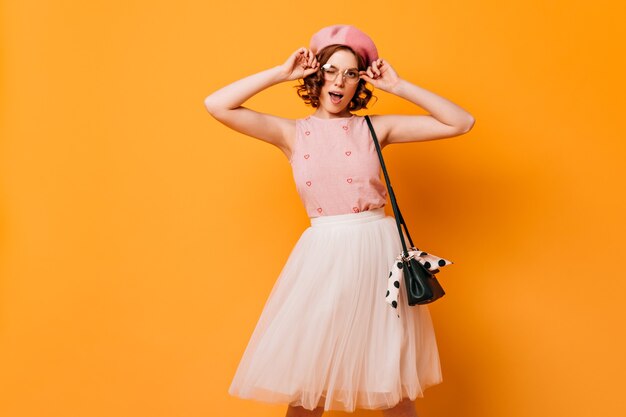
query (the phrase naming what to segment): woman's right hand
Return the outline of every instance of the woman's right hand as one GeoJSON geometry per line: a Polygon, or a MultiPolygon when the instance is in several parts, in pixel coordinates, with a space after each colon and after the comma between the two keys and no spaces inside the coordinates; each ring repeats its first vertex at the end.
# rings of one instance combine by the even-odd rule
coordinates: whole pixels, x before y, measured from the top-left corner
{"type": "Polygon", "coordinates": [[[315,72],[319,69],[319,64],[315,55],[315,54],[305,47],[301,47],[293,53],[290,56],[280,67],[280,69],[285,81],[289,81],[303,78],[315,72]]]}

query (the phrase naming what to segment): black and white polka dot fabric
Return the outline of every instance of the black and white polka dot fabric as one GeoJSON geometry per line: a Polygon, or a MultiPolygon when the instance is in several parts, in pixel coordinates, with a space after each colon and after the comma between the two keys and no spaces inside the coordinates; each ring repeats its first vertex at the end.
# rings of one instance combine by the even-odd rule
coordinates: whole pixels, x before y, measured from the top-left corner
{"type": "MultiPolygon", "coordinates": [[[[400,290],[404,286],[403,277],[404,279],[403,268],[403,258],[401,253],[395,260],[389,273],[386,297],[386,302],[397,311],[398,303],[398,297],[400,290]]],[[[411,248],[413,249],[408,251],[408,258],[414,258],[427,269],[433,273],[439,272],[439,268],[454,263],[451,261],[415,248],[411,248]]]]}

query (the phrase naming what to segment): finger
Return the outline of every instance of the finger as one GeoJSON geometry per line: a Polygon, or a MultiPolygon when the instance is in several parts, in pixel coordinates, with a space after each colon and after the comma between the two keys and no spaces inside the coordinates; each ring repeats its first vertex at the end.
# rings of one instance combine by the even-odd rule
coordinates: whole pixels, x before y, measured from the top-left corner
{"type": "Polygon", "coordinates": [[[302,59],[301,63],[304,69],[309,67],[310,57],[310,53],[307,49],[303,55],[302,54],[302,59]]]}
{"type": "Polygon", "coordinates": [[[294,52],[291,56],[290,59],[295,63],[299,62],[301,58],[303,53],[305,52],[304,48],[300,48],[294,52]]]}
{"type": "Polygon", "coordinates": [[[373,84],[373,79],[366,74],[361,74],[360,78],[364,80],[369,83],[373,84]]]}
{"type": "Polygon", "coordinates": [[[380,68],[379,70],[379,65],[378,61],[374,61],[372,64],[373,71],[376,75],[380,75],[381,73],[380,68]]]}
{"type": "Polygon", "coordinates": [[[306,76],[310,75],[318,71],[319,69],[319,63],[316,63],[311,67],[307,69],[306,70],[306,76]]]}

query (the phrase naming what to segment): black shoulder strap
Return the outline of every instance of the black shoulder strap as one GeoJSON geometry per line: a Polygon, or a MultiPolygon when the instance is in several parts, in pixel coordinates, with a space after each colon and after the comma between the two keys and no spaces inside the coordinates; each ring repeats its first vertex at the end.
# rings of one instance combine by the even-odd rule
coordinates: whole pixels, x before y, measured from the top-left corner
{"type": "Polygon", "coordinates": [[[408,256],[407,248],[402,231],[402,226],[403,226],[410,243],[412,249],[419,250],[415,247],[408,231],[408,229],[399,209],[389,178],[384,162],[382,154],[378,140],[369,116],[365,115],[365,119],[368,125],[376,148],[387,186],[395,218],[403,249],[403,256],[408,256]]]}

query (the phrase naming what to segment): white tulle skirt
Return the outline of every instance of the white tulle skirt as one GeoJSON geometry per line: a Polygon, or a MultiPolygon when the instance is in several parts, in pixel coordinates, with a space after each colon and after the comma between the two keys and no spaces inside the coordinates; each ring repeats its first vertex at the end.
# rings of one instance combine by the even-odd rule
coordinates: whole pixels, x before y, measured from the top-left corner
{"type": "Polygon", "coordinates": [[[423,397],[424,389],[443,381],[435,335],[428,307],[424,305],[409,307],[401,290],[397,313],[385,300],[390,266],[402,250],[395,221],[381,208],[357,213],[313,218],[293,249],[270,294],[233,379],[229,392],[232,396],[272,403],[282,403],[312,409],[322,405],[325,410],[385,409],[395,406],[401,399],[423,397]]]}

